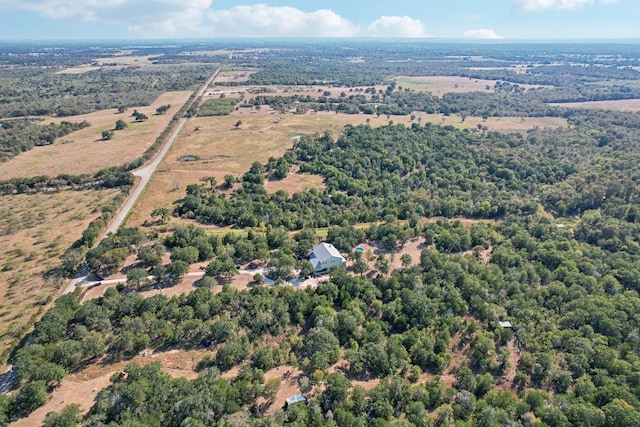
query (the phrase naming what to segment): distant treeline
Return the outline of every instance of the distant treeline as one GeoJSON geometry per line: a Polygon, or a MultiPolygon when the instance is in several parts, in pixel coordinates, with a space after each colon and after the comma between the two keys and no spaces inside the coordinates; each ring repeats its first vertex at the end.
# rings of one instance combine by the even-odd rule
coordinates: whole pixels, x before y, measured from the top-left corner
{"type": "Polygon", "coordinates": [[[35,146],[41,146],[53,144],[55,139],[69,134],[75,131],[86,127],[90,125],[86,120],[81,122],[75,122],[63,121],[59,124],[51,123],[47,125],[42,125],[29,120],[9,120],[0,122],[0,162],[6,161],[22,152],[30,150],[35,146]]]}
{"type": "Polygon", "coordinates": [[[212,71],[212,66],[196,65],[138,68],[126,68],[119,70],[96,70],[74,75],[46,73],[18,76],[0,70],[0,97],[3,101],[0,105],[0,117],[47,116],[63,117],[123,106],[128,107],[148,105],[161,94],[168,91],[193,90],[205,82],[212,71]]]}

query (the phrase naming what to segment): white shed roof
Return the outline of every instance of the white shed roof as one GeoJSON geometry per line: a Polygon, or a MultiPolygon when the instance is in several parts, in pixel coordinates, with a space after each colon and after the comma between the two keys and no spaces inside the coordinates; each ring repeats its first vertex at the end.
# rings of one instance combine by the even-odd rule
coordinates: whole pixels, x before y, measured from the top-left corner
{"type": "Polygon", "coordinates": [[[286,399],[286,403],[288,404],[292,404],[300,402],[306,402],[306,399],[304,395],[300,394],[289,397],[289,398],[286,399]]]}
{"type": "Polygon", "coordinates": [[[499,321],[499,325],[503,328],[511,328],[512,326],[511,322],[507,321],[499,321]]]}

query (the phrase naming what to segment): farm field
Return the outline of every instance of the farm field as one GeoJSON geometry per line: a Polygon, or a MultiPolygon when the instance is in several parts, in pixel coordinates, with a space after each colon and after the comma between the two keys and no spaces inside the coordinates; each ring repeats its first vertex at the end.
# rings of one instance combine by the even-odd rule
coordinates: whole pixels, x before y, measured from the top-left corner
{"type": "MultiPolygon", "coordinates": [[[[435,95],[441,96],[447,93],[485,92],[489,93],[493,92],[496,81],[456,76],[441,76],[415,77],[401,76],[394,79],[399,86],[417,91],[421,91],[430,92],[435,95]]],[[[528,89],[540,87],[539,85],[518,84],[523,88],[528,89]]]]}
{"type": "Polygon", "coordinates": [[[71,244],[81,236],[82,232],[92,220],[100,215],[99,208],[112,200],[118,192],[117,190],[88,190],[56,193],[43,193],[28,195],[7,195],[0,197],[0,267],[0,355],[5,356],[9,345],[32,324],[34,316],[38,316],[57,295],[64,282],[62,279],[49,281],[43,275],[49,269],[59,266],[60,257],[71,244]]]}
{"type": "Polygon", "coordinates": [[[620,111],[636,112],[640,111],[640,99],[625,99],[623,100],[590,101],[584,102],[554,103],[550,104],[561,107],[572,108],[577,108],[598,109],[620,111]]]}
{"type": "Polygon", "coordinates": [[[91,173],[106,167],[121,165],[133,160],[138,157],[150,146],[166,127],[174,114],[178,111],[190,96],[192,92],[182,91],[165,93],[150,105],[145,107],[129,108],[127,112],[120,114],[114,109],[104,110],[84,115],[49,119],[44,122],[59,122],[63,120],[75,122],[87,121],[92,125],[57,140],[52,145],[36,147],[19,155],[7,162],[3,163],[0,169],[0,180],[7,180],[12,178],[42,175],[53,176],[66,173],[71,174],[91,173]],[[125,130],[116,131],[112,139],[107,141],[101,140],[102,131],[113,129],[116,121],[121,119],[129,124],[125,130]],[[138,123],[130,114],[136,109],[149,117],[147,121],[138,123]],[[155,114],[156,108],[170,103],[171,109],[164,115],[155,114]]]}
{"type": "Polygon", "coordinates": [[[118,56],[95,59],[91,64],[83,64],[78,66],[66,68],[57,72],[56,74],[80,74],[99,69],[118,69],[130,66],[143,67],[153,66],[152,59],[159,55],[132,56],[127,54],[130,52],[120,52],[124,55],[118,56]]]}

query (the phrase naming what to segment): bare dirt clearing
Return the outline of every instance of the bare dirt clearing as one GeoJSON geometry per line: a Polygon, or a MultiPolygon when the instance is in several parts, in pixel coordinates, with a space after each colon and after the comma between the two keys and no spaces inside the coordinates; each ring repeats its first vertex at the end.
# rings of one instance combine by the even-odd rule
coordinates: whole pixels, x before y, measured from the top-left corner
{"type": "Polygon", "coordinates": [[[198,349],[196,350],[174,350],[158,353],[151,352],[147,357],[137,356],[129,360],[110,364],[97,363],[65,378],[59,387],[51,393],[49,401],[43,406],[34,411],[26,418],[20,419],[10,425],[14,427],[30,427],[42,424],[47,413],[53,411],[58,412],[68,405],[74,403],[79,404],[83,413],[87,412],[93,404],[98,392],[109,385],[111,376],[116,372],[120,372],[130,363],[136,363],[142,365],[154,362],[161,363],[163,370],[174,378],[182,377],[191,380],[197,377],[196,366],[208,350],[198,349]]]}
{"type": "Polygon", "coordinates": [[[628,99],[624,100],[593,101],[583,102],[557,103],[549,104],[551,105],[570,108],[576,108],[599,109],[619,111],[627,111],[636,112],[640,111],[640,99],[628,99]]]}
{"type": "Polygon", "coordinates": [[[0,180],[22,177],[42,175],[53,176],[65,173],[72,174],[90,173],[109,166],[121,165],[131,161],[140,156],[155,140],[168,125],[172,117],[190,96],[191,92],[168,92],[156,99],[152,105],[145,107],[131,108],[126,112],[118,115],[115,109],[104,110],[84,115],[61,118],[53,118],[46,121],[59,123],[64,120],[74,122],[87,121],[92,125],[57,140],[53,145],[36,147],[2,164],[0,171],[0,180]],[[122,119],[128,124],[127,128],[116,132],[111,140],[101,141],[102,131],[113,129],[116,121],[122,119]],[[131,115],[134,108],[148,116],[148,121],[137,123],[131,115]],[[170,103],[171,109],[164,115],[155,115],[156,108],[170,103]]]}
{"type": "Polygon", "coordinates": [[[81,236],[82,232],[92,220],[99,216],[99,207],[110,202],[119,193],[115,190],[89,190],[52,193],[9,195],[0,196],[0,270],[0,354],[4,353],[13,340],[21,334],[46,307],[51,299],[55,297],[62,283],[57,281],[47,282],[42,274],[47,270],[61,264],[59,258],[70,245],[81,236]]]}
{"type": "Polygon", "coordinates": [[[267,192],[271,194],[283,189],[290,195],[299,192],[305,191],[311,188],[322,189],[324,188],[323,180],[324,180],[322,176],[301,173],[292,171],[283,180],[269,180],[265,182],[264,186],[267,192]]]}

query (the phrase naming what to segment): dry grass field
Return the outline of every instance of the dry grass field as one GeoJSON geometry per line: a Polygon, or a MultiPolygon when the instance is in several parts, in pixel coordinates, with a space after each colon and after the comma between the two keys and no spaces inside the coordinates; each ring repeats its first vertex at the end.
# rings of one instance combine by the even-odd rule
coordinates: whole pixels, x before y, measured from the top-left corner
{"type": "Polygon", "coordinates": [[[256,70],[222,70],[215,80],[218,82],[246,82],[250,77],[253,72],[254,74],[256,70]]]}
{"type": "Polygon", "coordinates": [[[119,115],[114,108],[83,115],[61,118],[50,118],[48,122],[59,122],[63,120],[75,122],[87,121],[92,125],[57,140],[53,145],[37,147],[2,164],[0,171],[0,181],[18,177],[24,177],[42,175],[54,176],[64,173],[73,174],[90,173],[106,167],[125,164],[140,156],[155,140],[167,126],[172,117],[182,106],[190,96],[192,92],[183,91],[165,93],[155,100],[151,106],[131,108],[126,112],[119,115]],[[129,125],[126,129],[116,132],[111,140],[101,141],[102,131],[113,129],[118,119],[124,120],[129,125]],[[145,122],[137,123],[131,114],[136,109],[150,118],[145,122]],[[155,115],[158,106],[170,104],[171,108],[165,115],[155,115]]]}
{"type": "Polygon", "coordinates": [[[619,111],[640,112],[640,99],[627,99],[625,100],[593,101],[583,102],[557,103],[553,103],[549,105],[571,108],[579,108],[598,109],[619,111]]]}
{"type": "Polygon", "coordinates": [[[520,132],[535,128],[557,128],[569,126],[565,118],[549,117],[490,117],[485,120],[479,117],[467,116],[463,122],[462,117],[455,115],[445,116],[441,114],[416,114],[417,118],[422,118],[422,122],[427,122],[445,125],[450,125],[462,129],[477,129],[479,125],[486,127],[488,131],[511,132],[520,132]]]}
{"type": "Polygon", "coordinates": [[[323,189],[324,187],[323,179],[321,176],[308,174],[302,174],[296,171],[294,167],[287,177],[281,180],[267,180],[264,185],[267,192],[271,194],[283,189],[289,194],[291,194],[304,191],[311,188],[323,189]]]}
{"type": "Polygon", "coordinates": [[[99,207],[110,202],[118,194],[117,190],[87,190],[45,194],[21,195],[6,195],[0,197],[0,355],[4,353],[13,340],[32,324],[35,317],[43,311],[49,302],[57,296],[63,281],[48,281],[42,276],[44,272],[59,265],[60,257],[71,244],[81,236],[82,232],[92,220],[99,216],[99,207]]]}
{"type": "Polygon", "coordinates": [[[57,72],[57,74],[79,74],[98,69],[119,69],[131,66],[142,67],[153,66],[152,59],[160,55],[134,56],[128,55],[128,52],[122,52],[124,55],[118,56],[94,59],[91,64],[84,64],[74,67],[70,67],[57,72]]]}
{"type": "MultiPolygon", "coordinates": [[[[429,92],[437,96],[441,96],[448,93],[485,92],[493,92],[496,81],[456,76],[440,76],[418,77],[408,77],[403,76],[395,78],[395,80],[399,86],[417,91],[429,92]]],[[[518,84],[525,89],[540,87],[539,85],[518,84]]]]}
{"type": "MultiPolygon", "coordinates": [[[[327,130],[338,135],[347,123],[364,123],[366,119],[363,115],[354,116],[326,113],[299,115],[281,115],[266,107],[259,111],[246,109],[241,109],[228,116],[196,118],[190,120],[157,171],[152,182],[130,218],[130,225],[139,225],[149,218],[149,214],[154,208],[171,206],[174,201],[182,197],[186,186],[193,183],[200,183],[203,176],[214,176],[220,184],[227,173],[239,178],[247,171],[253,162],[266,162],[270,156],[279,157],[294,144],[291,138],[297,135],[321,133],[327,130]],[[198,156],[198,161],[181,162],[178,160],[185,156],[198,156]],[[236,130],[234,125],[240,119],[243,124],[236,130]],[[285,117],[278,123],[273,122],[280,117],[285,117]]],[[[379,123],[387,122],[380,117],[379,123]]],[[[287,182],[290,186],[295,178],[287,182]]]]}

